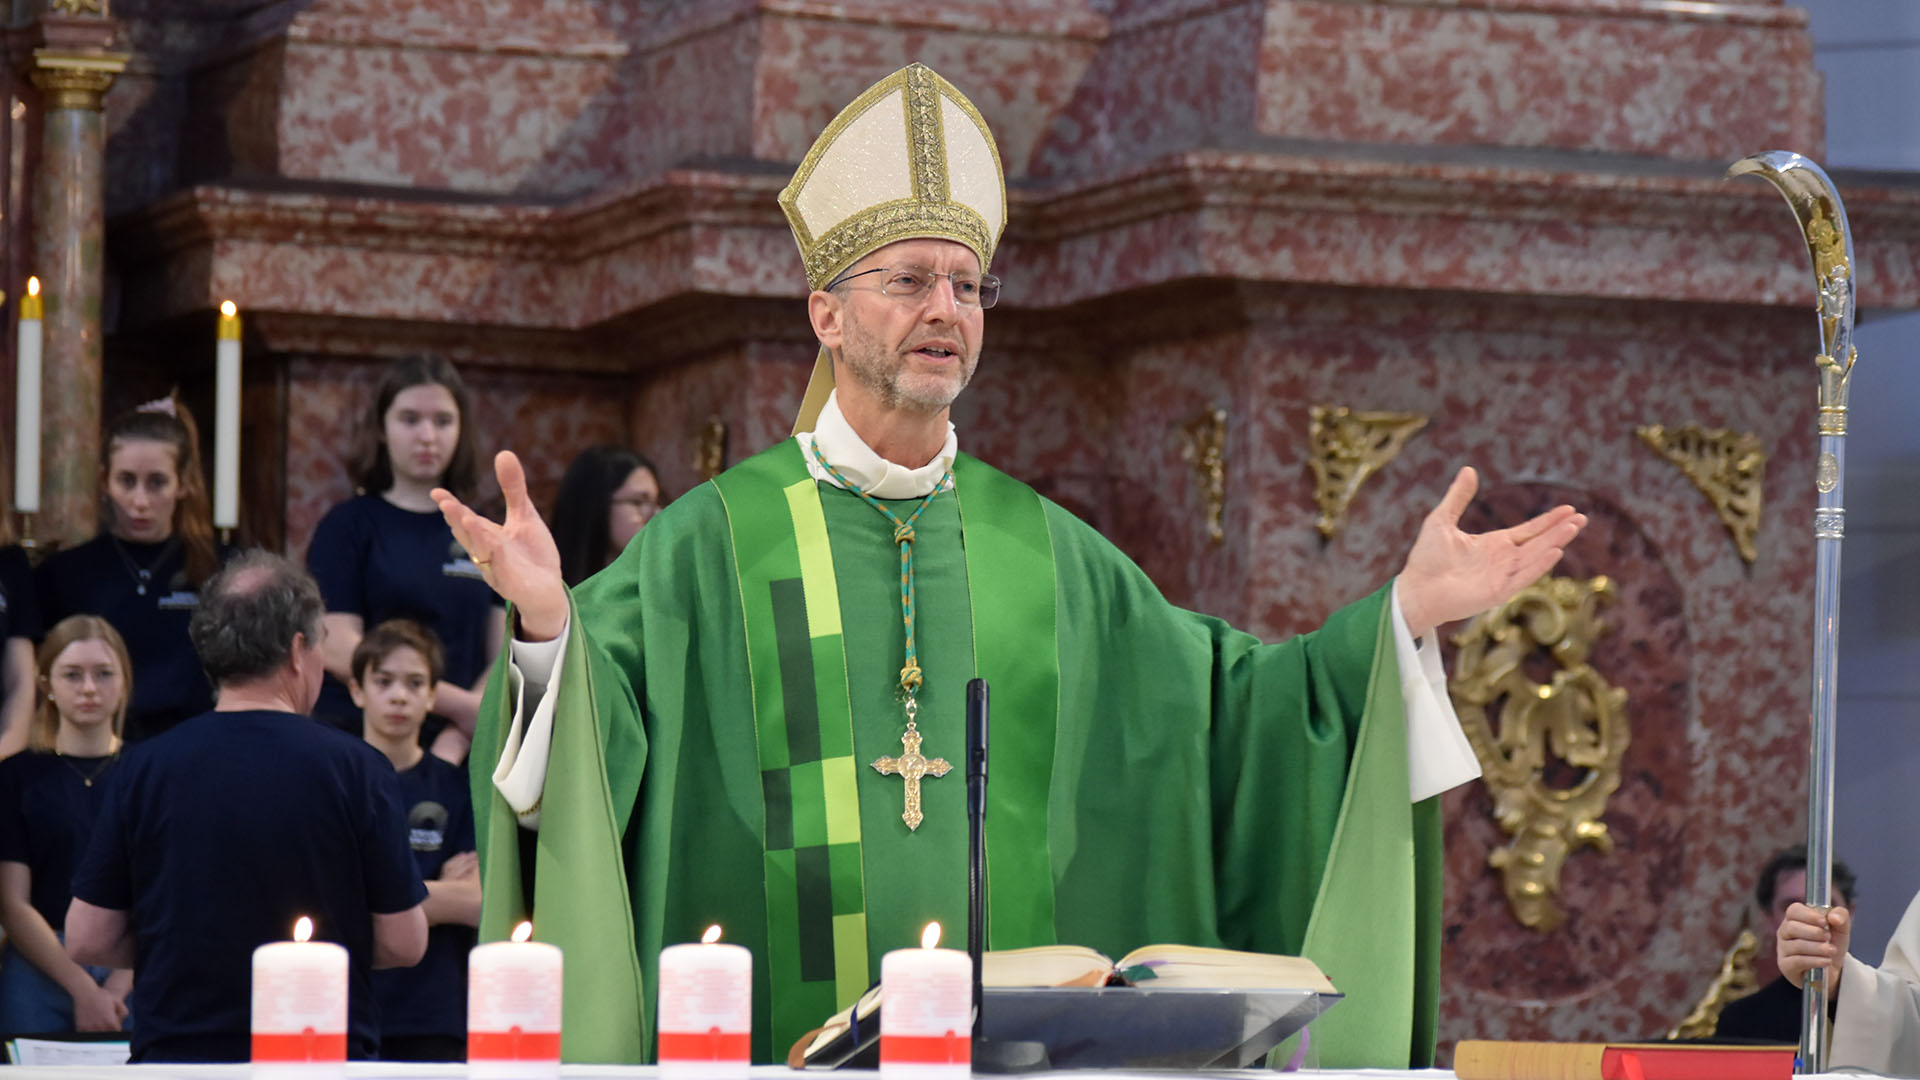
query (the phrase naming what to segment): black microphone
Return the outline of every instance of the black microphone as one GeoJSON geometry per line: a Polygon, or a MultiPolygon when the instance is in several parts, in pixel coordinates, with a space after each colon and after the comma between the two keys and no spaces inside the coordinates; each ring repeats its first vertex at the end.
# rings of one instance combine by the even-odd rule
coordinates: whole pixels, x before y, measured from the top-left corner
{"type": "Polygon", "coordinates": [[[988,1039],[984,1033],[983,956],[986,936],[984,819],[986,810],[988,711],[988,683],[978,677],[968,683],[966,697],[966,756],[969,832],[969,909],[968,950],[972,965],[973,1024],[972,1065],[974,1073],[1001,1074],[1045,1071],[1050,1065],[1047,1049],[1043,1043],[1026,1041],[1000,1042],[988,1039]]]}
{"type": "Polygon", "coordinates": [[[982,968],[985,939],[985,882],[984,821],[986,806],[988,711],[989,703],[988,683],[976,677],[968,683],[966,694],[966,773],[969,825],[969,908],[968,951],[972,964],[973,1038],[978,1041],[982,1036],[983,1009],[982,968]]]}

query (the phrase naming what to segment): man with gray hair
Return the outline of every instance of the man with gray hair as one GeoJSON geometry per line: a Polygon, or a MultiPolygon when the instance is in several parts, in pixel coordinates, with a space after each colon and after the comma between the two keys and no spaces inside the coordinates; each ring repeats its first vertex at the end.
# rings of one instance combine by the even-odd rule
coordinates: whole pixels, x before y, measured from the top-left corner
{"type": "Polygon", "coordinates": [[[313,939],[338,942],[350,952],[349,1057],[374,1058],[378,1044],[368,972],[417,963],[426,945],[425,891],[409,853],[395,772],[378,750],[308,717],[321,685],[324,604],[312,577],[284,557],[254,550],[236,558],[206,583],[189,627],[194,646],[217,689],[216,709],[129,749],[103,800],[93,839],[76,875],[67,925],[67,949],[77,961],[135,968],[131,1059],[136,1062],[245,1061],[249,1055],[251,953],[258,945],[287,938],[301,915],[313,919],[313,939]]]}

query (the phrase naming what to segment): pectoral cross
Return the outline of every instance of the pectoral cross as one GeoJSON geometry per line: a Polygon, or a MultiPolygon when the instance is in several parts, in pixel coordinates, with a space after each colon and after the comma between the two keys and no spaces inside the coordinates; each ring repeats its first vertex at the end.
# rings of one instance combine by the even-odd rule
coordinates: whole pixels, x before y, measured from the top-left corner
{"type": "Polygon", "coordinates": [[[905,785],[905,805],[903,819],[910,829],[915,831],[924,818],[921,806],[920,780],[925,776],[942,777],[952,768],[945,759],[924,757],[921,752],[922,738],[914,721],[910,719],[902,736],[904,754],[899,757],[883,757],[873,762],[871,766],[884,775],[901,775],[905,785]]]}

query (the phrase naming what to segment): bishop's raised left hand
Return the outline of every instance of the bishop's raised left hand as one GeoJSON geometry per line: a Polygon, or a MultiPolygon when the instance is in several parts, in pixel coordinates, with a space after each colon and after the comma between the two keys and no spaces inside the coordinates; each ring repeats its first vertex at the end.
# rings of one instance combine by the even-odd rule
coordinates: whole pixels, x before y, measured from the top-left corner
{"type": "Polygon", "coordinates": [[[1397,583],[1401,611],[1413,636],[1419,638],[1445,623],[1473,616],[1502,604],[1553,567],[1567,546],[1588,521],[1571,506],[1561,505],[1516,526],[1481,534],[1467,534],[1457,524],[1478,488],[1477,474],[1470,466],[1460,469],[1442,500],[1424,520],[1397,583]]]}

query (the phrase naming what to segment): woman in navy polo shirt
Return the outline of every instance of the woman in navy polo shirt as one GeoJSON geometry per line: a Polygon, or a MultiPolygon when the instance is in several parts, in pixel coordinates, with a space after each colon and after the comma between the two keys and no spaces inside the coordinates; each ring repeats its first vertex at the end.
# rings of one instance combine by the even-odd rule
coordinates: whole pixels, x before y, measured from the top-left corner
{"type": "Polygon", "coordinates": [[[488,667],[505,640],[504,608],[454,537],[429,494],[436,487],[471,496],[477,486],[478,466],[467,391],[453,366],[440,358],[412,358],[394,362],[384,373],[357,434],[350,469],[358,495],[330,510],[317,527],[306,558],[327,603],[325,652],[328,678],[315,714],[357,735],[361,719],[346,689],[353,654],[369,627],[394,618],[408,618],[434,631],[446,648],[446,678],[438,683],[431,716],[420,738],[438,756],[458,764],[465,759],[488,667]]]}
{"type": "Polygon", "coordinates": [[[60,942],[75,868],[90,839],[105,782],[117,761],[131,669],[124,643],[109,623],[96,616],[76,614],[53,627],[39,653],[38,680],[45,696],[31,726],[29,749],[0,763],[0,921],[8,940],[0,959],[0,1033],[21,1034],[119,1030],[127,1017],[126,998],[132,984],[132,972],[83,967],[68,958],[60,942]]]}
{"type": "Polygon", "coordinates": [[[125,739],[136,743],[212,708],[212,693],[186,631],[202,583],[219,567],[220,555],[214,533],[197,429],[188,410],[170,396],[117,417],[104,433],[102,463],[104,531],[93,539],[47,558],[34,572],[41,619],[50,625],[74,614],[99,614],[118,630],[132,659],[135,691],[126,711],[125,739]]]}

